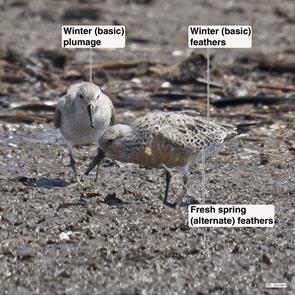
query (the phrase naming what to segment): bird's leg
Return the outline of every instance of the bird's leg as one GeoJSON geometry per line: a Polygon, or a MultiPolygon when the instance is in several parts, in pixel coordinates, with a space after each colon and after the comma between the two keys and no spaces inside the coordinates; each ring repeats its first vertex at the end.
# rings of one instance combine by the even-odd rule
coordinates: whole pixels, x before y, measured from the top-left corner
{"type": "Polygon", "coordinates": [[[99,166],[98,164],[97,166],[95,180],[96,183],[98,179],[99,166]]]}
{"type": "MultiPolygon", "coordinates": [[[[101,163],[98,163],[97,166],[95,180],[96,183],[98,179],[99,166],[101,166],[99,164],[101,163]]],[[[101,152],[101,149],[99,148],[97,148],[97,155],[99,156],[101,152]]],[[[102,155],[101,156],[102,158],[102,155]]],[[[103,156],[104,158],[104,155],[103,156]]]]}
{"type": "Polygon", "coordinates": [[[173,207],[174,205],[168,202],[168,195],[170,183],[172,177],[172,173],[170,169],[164,164],[162,164],[163,169],[164,167],[165,173],[166,184],[165,189],[165,196],[164,194],[163,204],[169,207],[173,207]]]}
{"type": "Polygon", "coordinates": [[[165,169],[165,178],[166,180],[165,193],[163,201],[164,204],[167,205],[169,187],[171,179],[171,175],[169,171],[165,169]]]}
{"type": "Polygon", "coordinates": [[[98,173],[99,167],[100,162],[104,159],[105,155],[103,151],[99,148],[97,150],[97,154],[93,160],[88,167],[85,173],[85,175],[88,175],[92,169],[94,169],[95,166],[97,166],[95,181],[97,181],[98,177],[98,173]]]}
{"type": "Polygon", "coordinates": [[[76,183],[80,184],[81,186],[82,184],[78,176],[76,168],[76,162],[74,158],[73,153],[72,146],[69,147],[70,153],[70,166],[72,169],[73,170],[76,183]]]}
{"type": "Polygon", "coordinates": [[[188,177],[187,172],[185,172],[183,176],[183,188],[181,194],[176,203],[176,206],[174,207],[179,208],[184,197],[186,196],[187,192],[186,183],[187,185],[188,177]]]}

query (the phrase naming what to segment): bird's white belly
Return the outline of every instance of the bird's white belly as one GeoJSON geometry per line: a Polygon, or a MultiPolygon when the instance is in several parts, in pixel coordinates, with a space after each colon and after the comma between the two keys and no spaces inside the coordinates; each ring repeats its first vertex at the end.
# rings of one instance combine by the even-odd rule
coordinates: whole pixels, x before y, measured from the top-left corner
{"type": "Polygon", "coordinates": [[[67,122],[69,123],[63,125],[61,129],[61,133],[62,133],[66,140],[70,141],[73,145],[80,145],[98,143],[98,140],[107,128],[106,124],[100,121],[95,120],[94,123],[94,127],[92,128],[89,121],[85,122],[67,122]]]}

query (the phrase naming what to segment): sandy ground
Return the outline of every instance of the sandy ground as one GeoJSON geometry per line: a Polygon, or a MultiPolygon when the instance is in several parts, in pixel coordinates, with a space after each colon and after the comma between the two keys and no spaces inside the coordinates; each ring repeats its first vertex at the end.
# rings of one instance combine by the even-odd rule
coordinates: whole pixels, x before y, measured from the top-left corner
{"type": "MultiPolygon", "coordinates": [[[[294,198],[295,189],[294,152],[295,148],[294,81],[294,3],[290,1],[224,1],[143,1],[128,0],[81,1],[8,1],[2,4],[0,34],[1,45],[0,136],[0,294],[259,294],[294,294],[295,272],[294,228],[295,203],[294,198]],[[116,63],[119,59],[143,61],[135,68],[121,68],[110,71],[104,68],[94,70],[94,81],[110,94],[116,106],[118,122],[126,122],[152,109],[170,110],[196,107],[205,114],[206,98],[196,99],[187,96],[179,100],[163,98],[162,82],[175,80],[175,74],[170,66],[186,60],[192,51],[186,48],[186,31],[189,24],[252,24],[254,33],[252,50],[212,50],[212,79],[223,84],[223,94],[230,97],[244,93],[249,96],[285,98],[287,103],[270,104],[263,102],[221,106],[212,104],[211,113],[213,119],[231,123],[245,129],[246,136],[227,145],[224,151],[206,163],[207,204],[275,204],[275,228],[189,228],[187,224],[187,205],[201,195],[201,172],[199,163],[192,167],[189,179],[190,191],[180,211],[165,207],[161,201],[164,191],[164,173],[159,170],[149,170],[133,165],[106,160],[101,167],[98,182],[94,183],[94,173],[84,179],[84,187],[73,185],[67,150],[62,137],[52,124],[52,108],[45,109],[43,102],[55,102],[68,85],[87,78],[88,50],[61,50],[60,25],[69,23],[123,24],[127,26],[129,40],[126,50],[109,51],[105,50],[94,51],[94,64],[116,63]],[[259,57],[275,60],[287,60],[292,70],[281,71],[262,69],[259,57]],[[60,58],[54,66],[54,59],[40,54],[44,48],[57,54],[60,58]],[[286,289],[267,289],[265,283],[286,283],[286,289]],[[40,108],[14,108],[28,103],[43,104],[40,108]],[[80,20],[80,10],[84,8],[85,18],[80,20]],[[279,85],[278,89],[270,90],[269,85],[279,85]],[[261,83],[269,87],[258,88],[261,83]],[[91,14],[86,10],[97,11],[91,14]]],[[[85,170],[95,152],[95,147],[76,148],[80,174],[85,170]]],[[[204,91],[204,86],[179,82],[171,84],[171,93],[204,91]]],[[[180,192],[180,182],[173,178],[170,197],[173,201],[180,192]]],[[[184,67],[181,77],[191,70],[184,67]]]]}

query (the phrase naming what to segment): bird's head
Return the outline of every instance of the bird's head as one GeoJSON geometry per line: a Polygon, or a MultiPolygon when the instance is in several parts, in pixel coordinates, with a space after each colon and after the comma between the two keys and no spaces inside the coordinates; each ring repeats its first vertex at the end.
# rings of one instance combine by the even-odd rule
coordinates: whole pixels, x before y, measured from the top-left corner
{"type": "Polygon", "coordinates": [[[89,118],[91,127],[94,128],[93,115],[94,111],[97,106],[97,102],[101,94],[101,90],[100,87],[92,83],[86,82],[82,82],[84,83],[81,83],[77,90],[76,95],[76,101],[79,106],[79,108],[83,110],[85,109],[87,111],[89,118]]]}
{"type": "Polygon", "coordinates": [[[105,155],[114,160],[118,160],[124,162],[128,162],[129,149],[128,146],[128,134],[132,133],[132,129],[129,125],[117,124],[108,128],[103,135],[99,138],[99,146],[98,153],[89,166],[85,174],[88,175],[92,169],[93,170],[95,166],[100,164],[100,162],[104,159],[105,155]]]}
{"type": "Polygon", "coordinates": [[[108,128],[107,130],[102,136],[99,140],[99,145],[101,149],[105,152],[107,156],[113,159],[120,160],[120,155],[123,155],[126,151],[127,146],[126,145],[126,136],[132,132],[132,128],[130,126],[122,124],[117,124],[108,128]]]}

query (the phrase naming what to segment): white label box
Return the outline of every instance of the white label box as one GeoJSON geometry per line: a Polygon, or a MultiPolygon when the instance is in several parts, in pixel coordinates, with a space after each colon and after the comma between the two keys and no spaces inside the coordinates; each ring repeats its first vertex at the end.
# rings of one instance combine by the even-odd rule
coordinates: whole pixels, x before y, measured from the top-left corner
{"type": "Polygon", "coordinates": [[[190,205],[189,208],[188,221],[190,227],[273,227],[275,222],[274,218],[274,205],[190,205]]]}
{"type": "Polygon", "coordinates": [[[215,26],[203,25],[198,25],[192,26],[192,25],[188,27],[188,47],[191,48],[252,48],[252,27],[248,25],[224,25],[226,26],[219,25],[215,26]]]}
{"type": "Polygon", "coordinates": [[[62,47],[65,48],[125,48],[126,42],[126,31],[125,26],[114,26],[110,25],[100,26],[88,25],[84,26],[78,25],[69,25],[65,26],[62,26],[62,47]]]}

